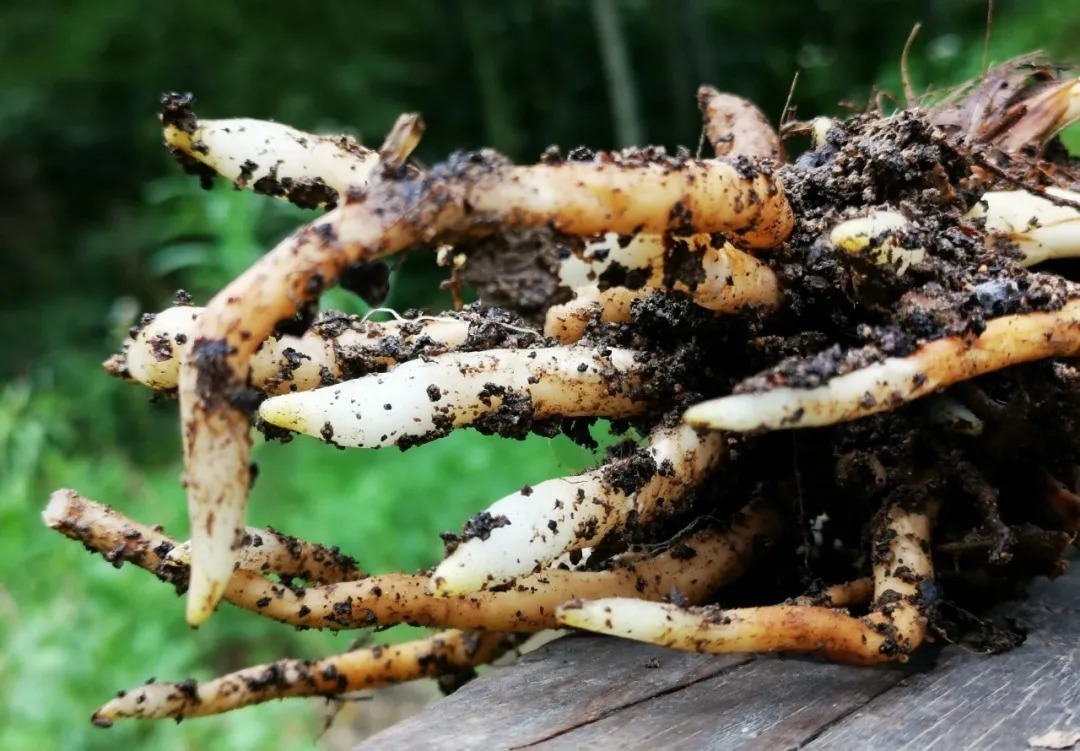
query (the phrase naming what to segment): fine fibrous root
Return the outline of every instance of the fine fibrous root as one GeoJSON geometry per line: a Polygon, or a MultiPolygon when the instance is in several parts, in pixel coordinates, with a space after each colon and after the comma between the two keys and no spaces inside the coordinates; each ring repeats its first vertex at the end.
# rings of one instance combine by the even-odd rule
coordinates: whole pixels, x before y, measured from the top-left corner
{"type": "Polygon", "coordinates": [[[446,596],[468,593],[497,586],[522,575],[541,570],[563,553],[588,547],[631,518],[646,524],[656,515],[671,510],[716,467],[722,455],[723,437],[716,433],[701,433],[684,424],[673,428],[659,428],[650,438],[648,445],[631,456],[576,476],[553,479],[528,487],[496,502],[466,525],[466,535],[432,574],[432,591],[446,596]],[[470,528],[482,529],[482,534],[469,534],[470,528]]]}
{"type": "MultiPolygon", "coordinates": [[[[240,568],[234,572],[223,598],[238,607],[296,627],[337,630],[387,626],[403,623],[441,628],[481,629],[526,633],[555,627],[555,607],[577,598],[589,599],[613,595],[661,601],[675,590],[689,603],[699,603],[719,588],[737,579],[748,567],[759,544],[780,533],[780,519],[773,510],[750,507],[734,516],[726,531],[704,530],[683,536],[653,556],[622,555],[603,570],[581,571],[554,568],[517,579],[509,588],[447,598],[428,593],[430,578],[422,575],[392,574],[365,577],[351,560],[334,550],[265,530],[251,530],[239,553],[240,568]],[[295,577],[320,586],[298,587],[289,582],[295,577]],[[280,583],[261,575],[274,574],[284,578],[280,583]]],[[[188,578],[189,548],[159,531],[134,522],[109,507],[66,491],[57,491],[46,512],[46,524],[98,552],[116,565],[129,561],[182,590],[188,578]]]]}
{"type": "Polygon", "coordinates": [[[476,353],[453,353],[404,363],[390,373],[361,377],[336,386],[271,398],[260,405],[260,416],[267,422],[282,428],[317,437],[340,446],[361,447],[406,446],[440,437],[455,428],[482,423],[506,411],[523,424],[556,416],[569,417],[602,416],[621,418],[641,413],[648,404],[635,396],[645,376],[640,354],[626,349],[610,349],[601,355],[593,347],[552,347],[536,349],[499,349],[476,353]]]}
{"type": "Polygon", "coordinates": [[[448,630],[422,639],[400,644],[360,649],[317,660],[282,659],[272,663],[245,669],[202,683],[191,680],[175,683],[149,683],[122,693],[93,713],[92,722],[106,728],[120,718],[169,718],[182,719],[212,715],[277,699],[303,697],[333,697],[427,677],[437,677],[465,671],[490,662],[517,646],[517,637],[497,632],[448,630]]]}
{"type": "Polygon", "coordinates": [[[569,603],[558,608],[557,621],[562,625],[654,643],[683,650],[712,653],[751,652],[793,652],[817,654],[836,661],[855,664],[871,664],[888,661],[904,661],[926,638],[927,606],[922,595],[932,579],[932,566],[929,553],[930,521],[928,514],[894,507],[885,512],[885,521],[873,542],[874,598],[871,614],[859,619],[831,607],[796,604],[749,608],[725,609],[715,606],[692,608],[617,598],[569,603]]]}
{"type": "Polygon", "coordinates": [[[842,422],[893,409],[950,385],[1018,364],[1051,357],[1072,356],[1080,352],[1080,300],[1070,300],[1055,311],[1023,313],[988,320],[980,335],[959,335],[930,342],[906,357],[891,357],[845,374],[825,379],[824,385],[806,388],[781,385],[755,393],[740,393],[696,405],[687,411],[684,419],[693,424],[734,431],[814,427],[842,422]]]}
{"type": "Polygon", "coordinates": [[[378,259],[414,245],[491,232],[496,227],[550,226],[569,234],[664,232],[677,229],[693,232],[730,232],[748,247],[769,247],[783,240],[791,231],[794,215],[771,168],[719,161],[668,160],[623,163],[615,159],[513,168],[491,152],[459,157],[422,175],[376,170],[366,191],[288,238],[218,294],[200,316],[180,370],[178,388],[183,434],[193,558],[187,618],[194,626],[209,617],[220,598],[235,561],[233,547],[242,536],[250,477],[250,414],[252,403],[247,385],[251,357],[280,320],[292,317],[301,303],[315,299],[349,264],[378,259]]]}

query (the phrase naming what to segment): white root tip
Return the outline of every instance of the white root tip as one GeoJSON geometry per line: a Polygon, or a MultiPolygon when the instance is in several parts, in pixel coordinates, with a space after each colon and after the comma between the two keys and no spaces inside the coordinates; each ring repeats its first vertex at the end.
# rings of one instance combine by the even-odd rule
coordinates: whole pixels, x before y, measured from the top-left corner
{"type": "Polygon", "coordinates": [[[627,416],[639,412],[644,405],[634,401],[628,395],[639,379],[636,352],[615,349],[602,358],[593,348],[556,347],[532,350],[493,350],[477,353],[451,353],[433,358],[407,362],[387,373],[370,375],[336,386],[282,395],[266,400],[259,409],[264,420],[276,426],[326,440],[340,446],[380,447],[426,436],[445,433],[448,429],[471,425],[484,415],[494,412],[510,399],[524,397],[531,417],[600,415],[627,416]]]}
{"type": "Polygon", "coordinates": [[[683,417],[688,423],[716,429],[740,432],[824,426],[846,421],[881,411],[896,403],[906,402],[928,392],[933,388],[915,363],[903,358],[892,358],[832,379],[816,388],[781,387],[757,393],[738,394],[700,403],[690,408],[683,417]]]}
{"type": "Polygon", "coordinates": [[[664,644],[672,641],[673,631],[692,628],[689,623],[693,616],[674,606],[626,598],[605,598],[596,600],[572,602],[559,606],[556,611],[556,621],[560,626],[580,629],[648,643],[664,644]]]}

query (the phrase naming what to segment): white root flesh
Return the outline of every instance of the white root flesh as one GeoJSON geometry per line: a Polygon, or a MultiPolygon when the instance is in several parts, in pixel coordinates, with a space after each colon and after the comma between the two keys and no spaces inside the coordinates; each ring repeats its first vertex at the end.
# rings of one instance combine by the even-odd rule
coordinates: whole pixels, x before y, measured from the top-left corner
{"type": "Polygon", "coordinates": [[[874,562],[874,610],[865,618],[855,618],[842,611],[827,607],[796,604],[752,608],[724,609],[714,606],[695,608],[620,598],[569,603],[558,608],[556,618],[561,625],[662,645],[680,650],[713,653],[792,652],[817,653],[831,660],[856,664],[872,664],[891,660],[904,661],[926,638],[926,619],[920,599],[920,587],[933,576],[929,550],[930,520],[926,514],[893,508],[888,511],[886,534],[878,538],[888,552],[874,562]]]}
{"type": "Polygon", "coordinates": [[[951,337],[929,342],[907,357],[893,358],[829,379],[824,385],[812,388],[779,387],[755,393],[737,394],[701,403],[689,409],[683,417],[691,424],[738,432],[824,426],[847,421],[893,409],[950,385],[1017,364],[1052,357],[1074,356],[1080,351],[1080,300],[1072,300],[1056,311],[1018,314],[989,320],[981,336],[951,337]]]}
{"type": "MultiPolygon", "coordinates": [[[[369,360],[380,367],[391,368],[399,361],[384,354],[389,338],[394,337],[403,345],[410,347],[424,338],[430,340],[431,348],[424,354],[435,354],[460,347],[468,338],[470,325],[467,320],[431,317],[413,320],[405,319],[383,322],[350,323],[348,327],[333,327],[330,335],[317,322],[301,337],[286,335],[268,338],[251,357],[250,385],[261,393],[276,394],[309,390],[343,378],[346,363],[369,360]]],[[[197,319],[204,309],[191,306],[175,306],[157,314],[125,342],[123,352],[105,365],[109,371],[157,390],[176,389],[182,354],[194,335],[197,319]]]]}
{"type": "Polygon", "coordinates": [[[500,585],[523,575],[542,570],[563,553],[593,545],[635,513],[642,524],[664,510],[673,507],[717,465],[722,455],[723,436],[716,433],[700,434],[690,426],[682,425],[658,430],[651,436],[647,451],[657,470],[639,489],[629,493],[612,479],[633,459],[619,460],[608,466],[571,477],[552,479],[513,494],[493,504],[483,515],[490,521],[485,538],[473,537],[462,542],[432,573],[432,591],[443,596],[462,595],[500,585]]]}
{"type": "Polygon", "coordinates": [[[604,356],[591,347],[553,347],[527,350],[502,349],[473,353],[453,353],[404,363],[388,373],[370,375],[330,387],[274,397],[263,402],[259,411],[263,419],[275,426],[324,439],[340,446],[375,448],[447,433],[450,429],[469,426],[505,407],[516,421],[562,417],[605,416],[619,419],[641,413],[648,405],[632,396],[641,385],[645,369],[639,362],[640,354],[630,350],[612,349],[604,356]]]}
{"type": "MultiPolygon", "coordinates": [[[[220,120],[199,120],[185,128],[167,122],[164,128],[165,141],[169,148],[208,167],[240,187],[254,187],[262,192],[288,196],[294,191],[315,188],[310,199],[312,205],[334,204],[352,188],[363,187],[380,160],[377,153],[360,145],[355,139],[348,135],[320,136],[303,132],[282,124],[251,119],[224,119],[220,120]],[[323,196],[319,192],[327,188],[334,193],[323,196]]],[[[294,194],[290,197],[303,205],[306,200],[294,194]]]]}
{"type": "Polygon", "coordinates": [[[1055,204],[1052,200],[1023,190],[1013,191],[995,191],[986,193],[968,214],[969,218],[984,218],[987,241],[1002,240],[1015,243],[1024,257],[1023,264],[1029,266],[1053,259],[1080,256],[1080,208],[1080,193],[1050,187],[1044,190],[1048,195],[1073,203],[1072,206],[1055,204]]]}
{"type": "Polygon", "coordinates": [[[568,344],[581,338],[588,323],[595,318],[605,322],[624,322],[630,320],[632,302],[657,291],[676,291],[686,294],[701,307],[718,312],[729,313],[752,307],[764,311],[776,309],[783,299],[779,281],[773,271],[752,256],[713,235],[701,234],[677,237],[644,234],[634,236],[623,246],[615,235],[587,245],[582,258],[573,256],[562,264],[562,279],[576,287],[576,297],[570,302],[552,307],[546,315],[545,334],[568,344]],[[640,288],[612,287],[601,291],[593,282],[614,262],[633,270],[642,270],[644,279],[640,288]],[[675,255],[681,255],[692,252],[700,257],[701,276],[692,287],[684,281],[664,272],[665,261],[675,255]]]}
{"type": "Polygon", "coordinates": [[[419,244],[490,232],[491,226],[518,227],[552,226],[557,231],[573,234],[664,232],[690,223],[691,232],[731,232],[747,247],[772,247],[787,238],[793,226],[793,212],[776,175],[764,167],[748,170],[719,160],[688,161],[675,167],[670,164],[568,163],[514,168],[483,154],[472,160],[460,159],[426,176],[376,172],[363,198],[344,204],[282,242],[216,296],[199,319],[190,352],[185,353],[178,384],[193,551],[187,618],[194,626],[206,620],[219,601],[235,564],[234,545],[243,535],[250,476],[250,417],[243,401],[234,398],[247,388],[251,357],[280,320],[294,316],[298,306],[314,298],[351,263],[377,259],[419,244]]]}

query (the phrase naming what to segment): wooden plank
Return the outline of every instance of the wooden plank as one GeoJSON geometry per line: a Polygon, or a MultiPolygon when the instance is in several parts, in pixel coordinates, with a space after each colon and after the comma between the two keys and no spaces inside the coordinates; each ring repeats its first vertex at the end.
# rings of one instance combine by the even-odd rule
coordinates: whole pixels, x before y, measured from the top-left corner
{"type": "Polygon", "coordinates": [[[664,693],[675,691],[749,662],[754,658],[744,656],[720,657],[683,653],[627,641],[593,636],[575,636],[558,639],[504,667],[493,668],[489,674],[469,684],[427,710],[364,741],[354,751],[410,749],[457,749],[479,747],[504,748],[538,742],[664,693]]]}
{"type": "Polygon", "coordinates": [[[914,677],[823,732],[808,749],[861,748],[872,744],[889,749],[1009,750],[1028,748],[1027,738],[1056,730],[1080,731],[1080,567],[1075,565],[1069,575],[1054,582],[1040,581],[1033,586],[1030,598],[1024,604],[1005,607],[1000,612],[1018,617],[1031,630],[1025,645],[1000,656],[984,656],[953,647],[944,651],[937,668],[914,677]]]}
{"type": "Polygon", "coordinates": [[[1000,613],[1016,616],[1032,630],[1026,645],[1002,656],[985,656],[948,646],[930,671],[921,673],[898,667],[856,668],[797,659],[716,657],[672,652],[645,645],[599,637],[578,636],[557,640],[507,667],[499,668],[420,714],[368,740],[356,749],[450,749],[479,747],[544,749],[593,748],[771,748],[1025,749],[1028,737],[1054,730],[1080,730],[1080,567],[1074,570],[1057,582],[1037,582],[1027,603],[1005,605],[1000,613]]]}
{"type": "Polygon", "coordinates": [[[796,748],[819,732],[821,727],[855,710],[900,681],[904,674],[896,670],[871,670],[806,661],[759,658],[737,669],[609,715],[610,716],[529,748],[546,751],[577,748],[752,749],[796,748]]]}

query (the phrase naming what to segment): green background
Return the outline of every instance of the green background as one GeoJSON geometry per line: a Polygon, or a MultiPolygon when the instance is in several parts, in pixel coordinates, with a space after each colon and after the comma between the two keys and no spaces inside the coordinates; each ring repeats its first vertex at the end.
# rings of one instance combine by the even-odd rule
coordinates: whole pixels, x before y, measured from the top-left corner
{"type": "MultiPolygon", "coordinates": [[[[201,678],[279,656],[313,657],[348,648],[350,637],[292,631],[226,607],[197,633],[184,627],[182,602],[167,588],[136,569],[116,570],[40,525],[40,512],[53,488],[70,487],[183,537],[185,525],[175,404],[148,402],[148,393],[108,378],[100,368],[138,312],[162,309],[181,286],[203,302],[309,214],[268,198],[236,192],[223,182],[207,193],[181,174],[160,145],[155,105],[161,91],[194,91],[202,117],[272,117],[310,131],[350,131],[374,146],[401,111],[420,111],[429,128],[417,156],[429,165],[455,149],[495,146],[519,161],[533,160],[550,143],[606,148],[636,142],[697,145],[700,122],[693,95],[702,81],[754,99],[776,122],[796,71],[801,73],[792,100],[803,118],[865,108],[873,87],[899,92],[899,53],[914,22],[925,24],[912,52],[912,77],[919,92],[952,85],[980,73],[986,3],[960,0],[672,1],[569,0],[328,3],[96,0],[16,0],[0,8],[0,335],[0,748],[300,749],[320,747],[315,710],[296,700],[183,724],[126,722],[106,732],[89,726],[90,711],[117,690],[147,679],[201,678]]],[[[595,457],[565,441],[534,439],[518,443],[465,432],[408,452],[338,452],[311,440],[255,448],[262,472],[252,500],[252,522],[344,548],[374,572],[430,566],[441,553],[438,531],[457,529],[467,516],[517,487],[586,466],[595,457]]],[[[1076,56],[1080,11],[1064,0],[998,1],[989,58],[996,62],[1038,48],[1060,58],[1076,56]]],[[[411,257],[395,274],[390,306],[448,307],[429,258],[411,257]]],[[[361,312],[363,305],[338,292],[329,301],[361,312]]]]}

